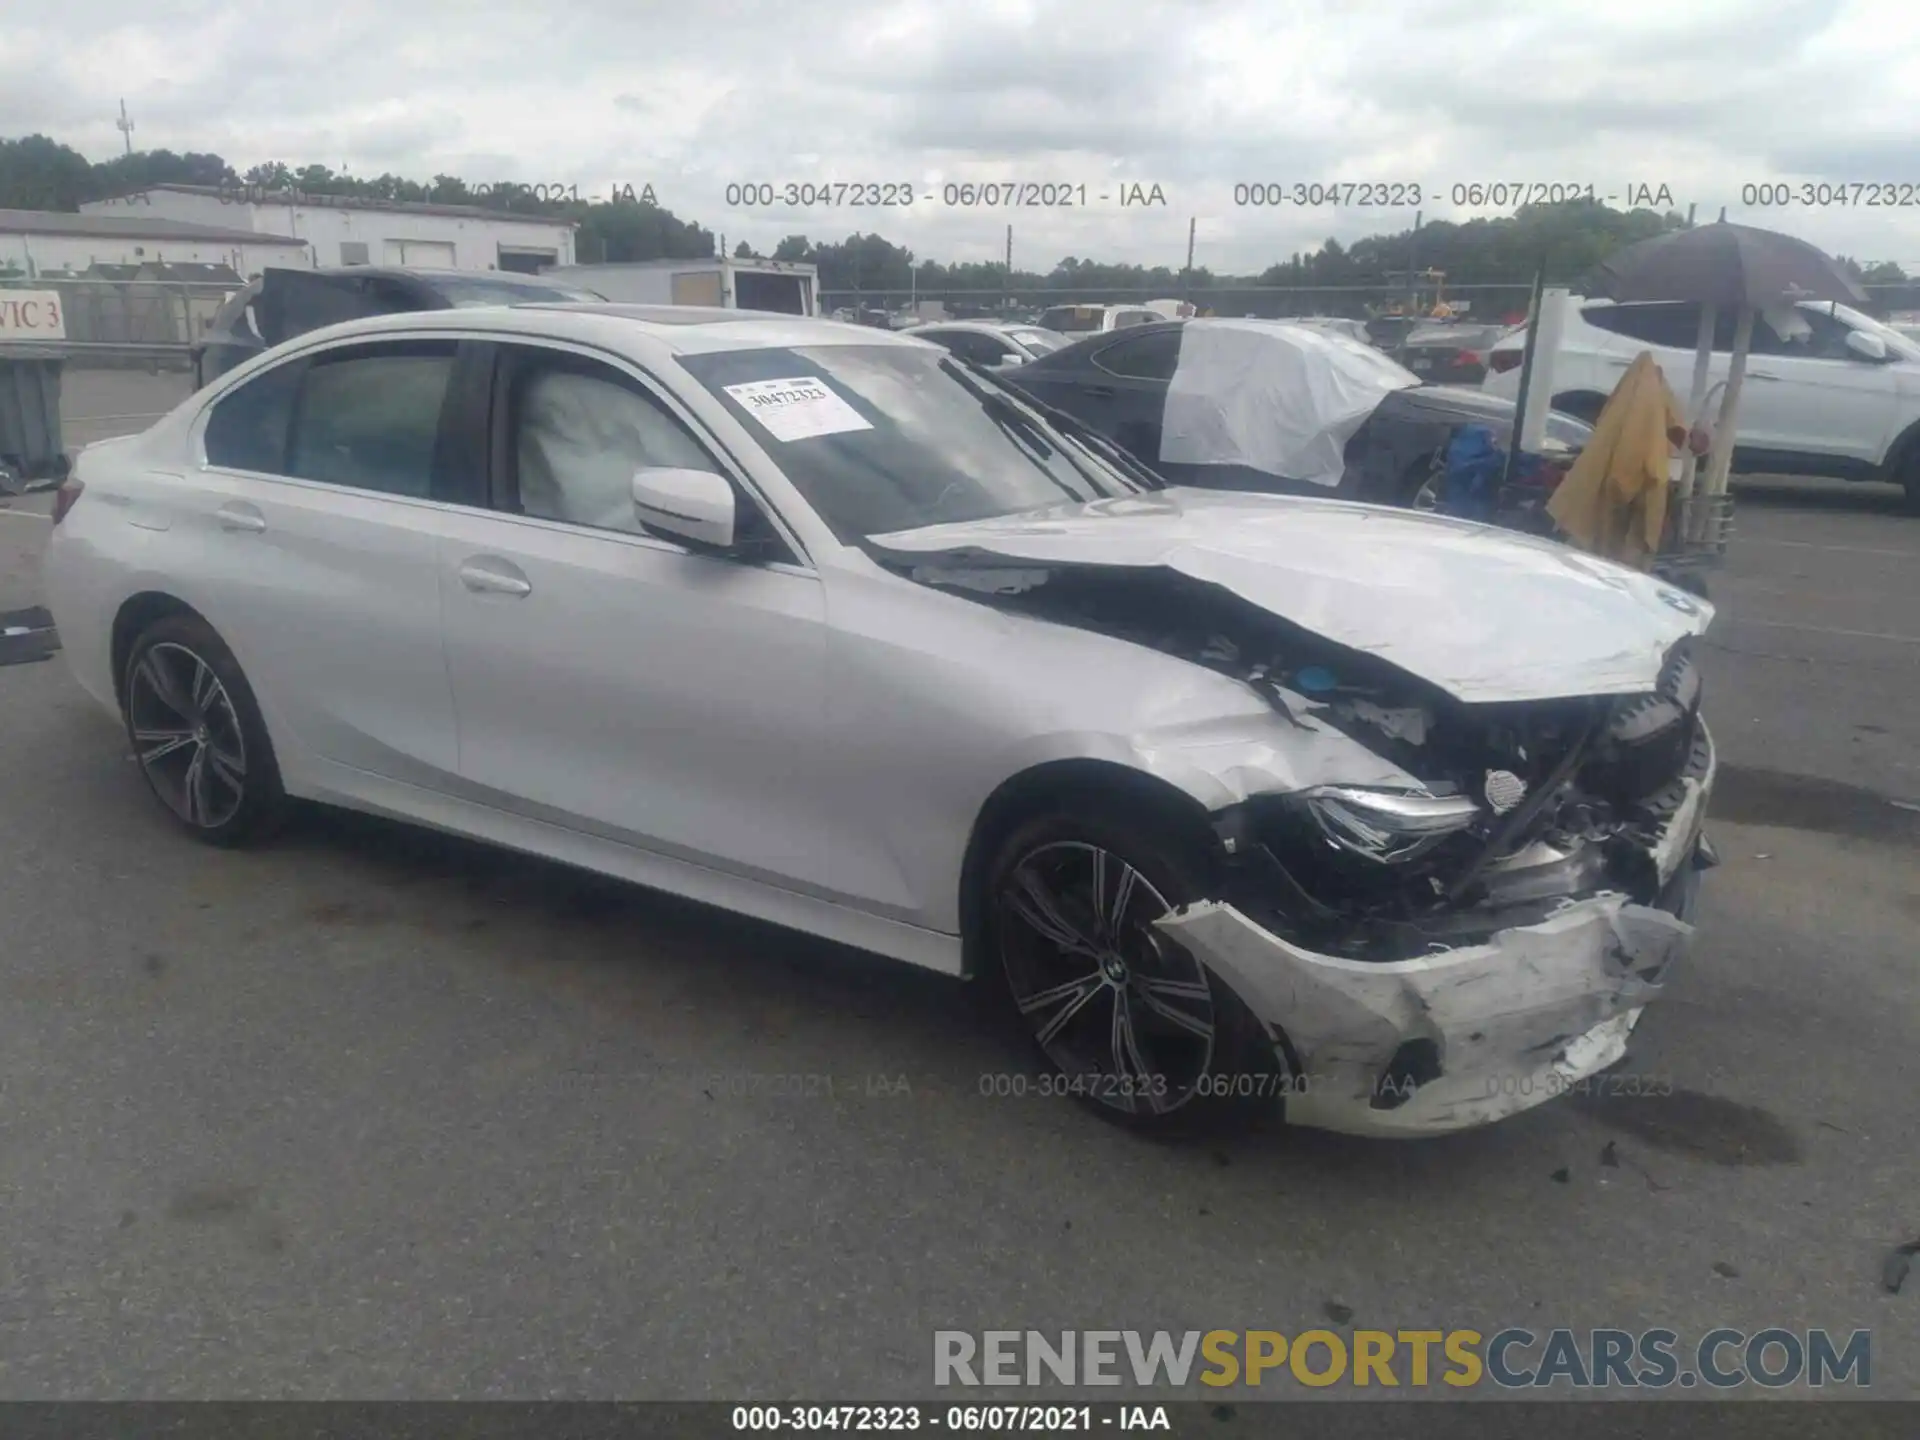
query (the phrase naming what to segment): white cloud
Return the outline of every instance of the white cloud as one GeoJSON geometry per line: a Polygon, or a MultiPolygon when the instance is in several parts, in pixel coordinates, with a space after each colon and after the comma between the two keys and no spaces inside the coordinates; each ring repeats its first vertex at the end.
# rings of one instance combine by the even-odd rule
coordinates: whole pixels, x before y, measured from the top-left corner
{"type": "Polygon", "coordinates": [[[1605,7],[1554,0],[1504,7],[1450,0],[1355,0],[1338,7],[1298,0],[820,0],[809,4],[590,0],[538,7],[487,0],[337,1],[319,10],[259,1],[70,0],[0,24],[0,135],[45,131],[100,160],[123,146],[112,120],[124,95],[143,146],[218,151],[240,170],[263,160],[578,185],[584,194],[649,183],[678,214],[765,247],[794,231],[829,239],[871,230],[940,259],[996,258],[1013,223],[1017,263],[1044,267],[1063,254],[1180,264],[1190,217],[1199,217],[1200,261],[1219,271],[1253,271],[1300,248],[1406,227],[1412,210],[1235,210],[1235,181],[1408,180],[1426,186],[1425,218],[1459,218],[1446,187],[1473,179],[1593,183],[1601,195],[1666,184],[1679,205],[1775,225],[1860,257],[1920,261],[1920,208],[1740,211],[1742,184],[1786,177],[1920,183],[1912,97],[1920,92],[1920,7],[1884,1],[1619,0],[1605,7]],[[992,211],[727,210],[724,187],[734,181],[911,180],[922,187],[960,179],[1160,183],[1169,208],[992,211]]]}

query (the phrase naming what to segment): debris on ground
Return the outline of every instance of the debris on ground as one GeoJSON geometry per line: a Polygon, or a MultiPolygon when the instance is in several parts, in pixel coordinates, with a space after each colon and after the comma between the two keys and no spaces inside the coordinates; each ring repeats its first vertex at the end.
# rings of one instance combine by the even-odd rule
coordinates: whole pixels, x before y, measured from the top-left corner
{"type": "Polygon", "coordinates": [[[1911,1268],[1911,1257],[1920,1253],[1920,1239],[1905,1242],[1890,1252],[1883,1265],[1882,1274],[1883,1288],[1890,1294],[1899,1294],[1911,1268]]]}

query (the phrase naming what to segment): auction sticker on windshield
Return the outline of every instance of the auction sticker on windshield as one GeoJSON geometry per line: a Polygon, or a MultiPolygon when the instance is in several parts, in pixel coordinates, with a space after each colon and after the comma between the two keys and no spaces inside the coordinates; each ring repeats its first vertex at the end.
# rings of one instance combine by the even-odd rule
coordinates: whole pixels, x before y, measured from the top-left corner
{"type": "Polygon", "coordinates": [[[819,436],[874,428],[818,377],[793,377],[730,385],[723,388],[771,434],[785,443],[819,436]]]}

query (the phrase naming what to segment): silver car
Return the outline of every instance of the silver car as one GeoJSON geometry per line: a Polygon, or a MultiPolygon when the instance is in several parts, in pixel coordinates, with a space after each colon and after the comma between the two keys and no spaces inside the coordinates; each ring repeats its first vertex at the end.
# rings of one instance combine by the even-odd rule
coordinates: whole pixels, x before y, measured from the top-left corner
{"type": "Polygon", "coordinates": [[[913,326],[904,332],[940,345],[963,360],[992,369],[1011,369],[1070,344],[1069,337],[1031,325],[985,321],[942,321],[913,326]]]}
{"type": "Polygon", "coordinates": [[[592,304],[392,315],[311,332],[224,375],[143,434],[87,447],[58,498],[44,572],[65,655],[83,687],[121,718],[145,784],[187,833],[221,846],[265,838],[294,798],[402,817],[634,881],[998,988],[1034,1043],[1044,1088],[1146,1129],[1180,1129],[1282,1105],[1294,1121],[1386,1136],[1459,1129],[1522,1110],[1615,1061],[1688,940],[1714,762],[1688,645],[1712,610],[1650,578],[1549,544],[1421,514],[1251,494],[1170,490],[1100,439],[921,341],[818,319],[592,304]]]}

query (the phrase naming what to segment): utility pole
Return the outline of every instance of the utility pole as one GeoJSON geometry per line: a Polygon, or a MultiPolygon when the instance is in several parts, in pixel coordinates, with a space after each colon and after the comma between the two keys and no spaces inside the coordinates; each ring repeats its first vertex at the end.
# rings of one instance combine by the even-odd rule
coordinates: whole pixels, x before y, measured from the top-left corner
{"type": "Polygon", "coordinates": [[[1191,304],[1191,294],[1193,286],[1193,278],[1197,224],[1197,217],[1190,217],[1189,234],[1184,281],[1183,299],[1191,304]]]}
{"type": "Polygon", "coordinates": [[[1011,309],[1011,279],[1013,271],[1013,226],[1009,224],[1006,231],[1005,252],[1005,274],[1002,309],[1003,315],[1011,309]]]}
{"type": "Polygon", "coordinates": [[[1410,237],[1407,311],[1409,319],[1408,332],[1411,328],[1411,320],[1418,310],[1418,280],[1417,247],[1423,212],[1417,210],[1410,237]]]}
{"type": "Polygon", "coordinates": [[[123,98],[120,102],[120,109],[119,118],[115,121],[116,126],[124,135],[126,154],[130,156],[133,152],[132,141],[131,137],[136,124],[128,116],[123,98]]]}

